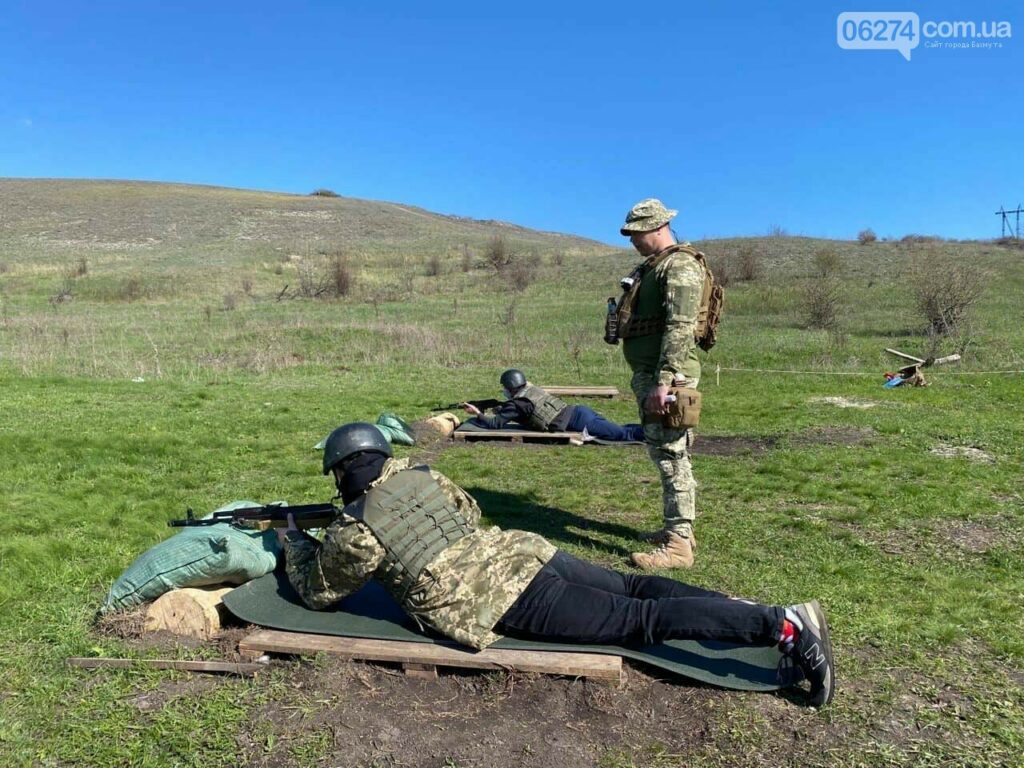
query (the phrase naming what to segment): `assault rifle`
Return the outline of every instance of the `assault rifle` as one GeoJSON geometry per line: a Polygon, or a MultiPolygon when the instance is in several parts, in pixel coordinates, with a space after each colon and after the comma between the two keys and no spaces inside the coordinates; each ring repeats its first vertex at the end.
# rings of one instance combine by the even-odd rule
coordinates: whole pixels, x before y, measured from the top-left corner
{"type": "Polygon", "coordinates": [[[431,412],[437,412],[463,408],[467,404],[472,405],[482,411],[500,406],[505,401],[493,399],[485,399],[471,400],[453,403],[431,409],[431,412]]]}
{"type": "Polygon", "coordinates": [[[220,523],[229,523],[240,527],[264,530],[271,528],[283,528],[287,526],[287,518],[289,514],[293,515],[297,527],[303,529],[327,527],[342,511],[331,502],[316,504],[289,506],[274,504],[215,512],[210,517],[196,518],[191,507],[186,510],[186,518],[167,521],[170,527],[210,526],[220,523]]]}

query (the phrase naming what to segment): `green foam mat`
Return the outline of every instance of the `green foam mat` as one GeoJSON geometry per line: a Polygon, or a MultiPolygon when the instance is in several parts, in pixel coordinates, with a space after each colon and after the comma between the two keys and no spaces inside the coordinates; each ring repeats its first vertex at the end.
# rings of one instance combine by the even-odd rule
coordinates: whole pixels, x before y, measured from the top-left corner
{"type": "MultiPolygon", "coordinates": [[[[358,592],[342,601],[336,610],[314,611],[304,606],[282,573],[278,570],[226,593],[224,602],[233,615],[244,621],[270,628],[315,634],[428,643],[435,643],[444,639],[421,632],[381,585],[372,581],[358,592]]],[[[730,689],[753,691],[770,691],[791,685],[800,679],[800,674],[775,647],[740,646],[710,641],[689,641],[675,640],[654,646],[630,647],[552,643],[503,638],[491,647],[501,649],[575,651],[617,655],[698,681],[730,689]]]]}

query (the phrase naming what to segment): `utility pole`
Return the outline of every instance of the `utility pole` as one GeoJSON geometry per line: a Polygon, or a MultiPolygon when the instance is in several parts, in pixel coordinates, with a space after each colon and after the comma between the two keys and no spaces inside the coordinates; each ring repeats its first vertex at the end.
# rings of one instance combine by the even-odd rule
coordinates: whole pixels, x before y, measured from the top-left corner
{"type": "Polygon", "coordinates": [[[1020,240],[1020,217],[1024,210],[1019,203],[1015,210],[1006,210],[1001,206],[1000,210],[995,214],[1001,216],[1001,238],[1006,238],[1008,230],[1014,239],[1020,240]],[[1013,225],[1010,224],[1009,217],[1012,213],[1015,217],[1015,221],[1013,225]]]}

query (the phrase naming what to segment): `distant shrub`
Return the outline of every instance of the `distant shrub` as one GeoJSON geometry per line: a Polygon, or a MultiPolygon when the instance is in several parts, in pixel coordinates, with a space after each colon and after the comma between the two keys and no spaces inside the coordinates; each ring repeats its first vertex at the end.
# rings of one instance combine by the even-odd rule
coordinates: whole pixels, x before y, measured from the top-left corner
{"type": "Polygon", "coordinates": [[[534,271],[538,269],[542,266],[543,261],[540,253],[536,250],[531,250],[526,260],[527,265],[531,267],[534,271]]]}
{"type": "Polygon", "coordinates": [[[511,288],[515,291],[521,291],[528,287],[536,279],[536,269],[527,260],[519,259],[514,259],[511,263],[506,266],[504,272],[506,278],[511,288]]]}
{"type": "Polygon", "coordinates": [[[503,271],[514,259],[514,255],[504,237],[500,235],[496,235],[490,239],[485,248],[484,255],[487,263],[499,272],[503,271]]]}
{"type": "Polygon", "coordinates": [[[554,253],[552,257],[552,263],[556,266],[563,267],[565,257],[564,252],[559,250],[554,253]]]}
{"type": "Polygon", "coordinates": [[[467,244],[462,245],[462,253],[460,263],[461,270],[463,273],[467,273],[471,271],[473,267],[473,261],[472,254],[467,244]]]}
{"type": "Polygon", "coordinates": [[[328,292],[335,297],[343,297],[350,295],[355,283],[355,276],[345,256],[340,254],[335,254],[327,263],[327,281],[328,292]]]}
{"type": "Polygon", "coordinates": [[[827,277],[835,275],[840,272],[842,264],[840,256],[837,252],[827,248],[817,250],[813,257],[814,261],[815,273],[820,277],[827,277]]]}
{"type": "Polygon", "coordinates": [[[340,197],[340,195],[332,190],[327,188],[318,188],[309,193],[309,196],[323,197],[327,197],[334,198],[340,197]]]}
{"type": "Polygon", "coordinates": [[[230,292],[223,295],[222,306],[225,311],[234,311],[237,307],[238,297],[236,293],[230,292]]]}
{"type": "Polygon", "coordinates": [[[788,231],[784,228],[779,225],[772,225],[769,231],[769,237],[784,237],[788,236],[788,231]]]}
{"type": "Polygon", "coordinates": [[[900,242],[904,244],[920,244],[942,242],[944,239],[938,236],[930,235],[908,234],[901,238],[900,242]]]}
{"type": "Polygon", "coordinates": [[[914,294],[918,311],[927,322],[929,333],[943,335],[956,331],[965,324],[973,308],[984,293],[983,276],[970,260],[953,257],[940,258],[918,259],[911,267],[909,278],[914,294]]]}
{"type": "Polygon", "coordinates": [[[145,295],[145,287],[141,278],[136,276],[132,276],[123,280],[119,285],[115,292],[115,297],[121,301],[132,302],[139,300],[145,295]]]}
{"type": "MultiPolygon", "coordinates": [[[[1019,249],[1024,249],[1024,240],[1012,237],[1002,237],[995,241],[996,244],[1000,246],[1019,249]]],[[[0,272],[2,272],[4,265],[0,264],[0,272]]]]}
{"type": "Polygon", "coordinates": [[[733,260],[728,253],[719,253],[708,257],[708,265],[714,276],[716,282],[723,287],[726,287],[735,280],[733,260]]]}
{"type": "Polygon", "coordinates": [[[8,263],[4,262],[0,262],[0,274],[6,274],[10,271],[10,267],[8,263]]]}
{"type": "Polygon", "coordinates": [[[435,277],[440,275],[442,271],[442,266],[440,256],[435,253],[428,258],[425,268],[426,275],[430,277],[435,277]]]}
{"type": "Polygon", "coordinates": [[[69,276],[74,278],[86,276],[89,270],[87,259],[83,256],[78,259],[68,272],[69,276]]]}
{"type": "Polygon", "coordinates": [[[858,242],[862,245],[870,244],[876,242],[878,238],[874,231],[870,227],[860,231],[857,236],[858,242]]]}
{"type": "Polygon", "coordinates": [[[762,259],[761,252],[753,246],[747,245],[740,250],[737,259],[737,275],[739,280],[748,282],[755,281],[760,276],[762,269],[762,259]]]}
{"type": "Polygon", "coordinates": [[[253,282],[251,278],[246,277],[241,280],[241,286],[243,293],[247,296],[251,296],[253,289],[253,282]]]}
{"type": "Polygon", "coordinates": [[[809,328],[835,331],[839,324],[839,312],[841,300],[841,287],[839,281],[833,277],[816,277],[807,282],[804,288],[802,300],[802,308],[806,324],[809,328]]]}

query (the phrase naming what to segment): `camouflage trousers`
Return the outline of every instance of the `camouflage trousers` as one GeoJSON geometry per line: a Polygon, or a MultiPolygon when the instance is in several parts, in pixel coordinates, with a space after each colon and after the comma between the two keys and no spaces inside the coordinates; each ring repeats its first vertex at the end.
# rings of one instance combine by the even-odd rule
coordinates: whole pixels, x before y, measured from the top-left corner
{"type": "MultiPolygon", "coordinates": [[[[649,455],[659,470],[663,494],[663,505],[664,529],[689,537],[692,533],[696,512],[695,502],[696,484],[693,474],[688,450],[693,440],[692,430],[672,429],[657,423],[644,423],[644,432],[649,455]]],[[[633,391],[637,398],[642,421],[644,417],[643,403],[653,387],[651,377],[638,375],[633,376],[633,391]]],[[[681,379],[682,386],[696,388],[700,380],[691,378],[681,379]]]]}

